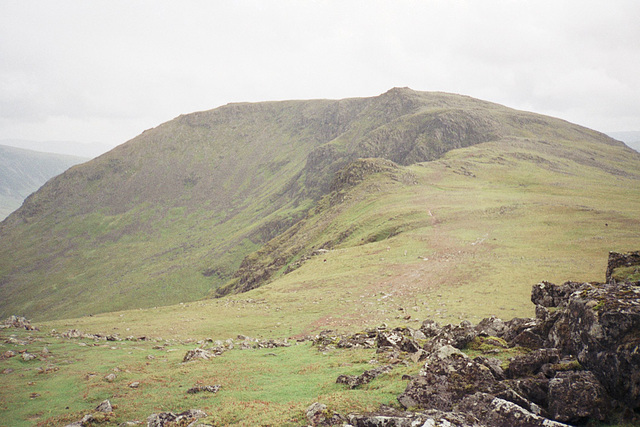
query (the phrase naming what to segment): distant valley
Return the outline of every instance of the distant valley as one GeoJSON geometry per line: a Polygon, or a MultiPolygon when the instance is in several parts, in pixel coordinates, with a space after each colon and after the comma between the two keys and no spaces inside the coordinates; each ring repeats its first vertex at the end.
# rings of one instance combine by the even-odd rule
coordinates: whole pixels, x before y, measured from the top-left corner
{"type": "Polygon", "coordinates": [[[612,137],[616,139],[624,142],[630,147],[639,152],[640,152],[640,131],[628,131],[624,132],[608,132],[607,134],[612,137]]]}
{"type": "Polygon", "coordinates": [[[112,149],[114,145],[102,143],[87,143],[72,141],[43,141],[16,139],[0,139],[0,145],[8,146],[38,152],[60,154],[81,157],[87,159],[94,158],[112,149]]]}
{"type": "Polygon", "coordinates": [[[19,207],[27,196],[42,186],[45,182],[74,165],[85,162],[88,158],[59,154],[45,153],[0,145],[0,221],[19,207]]]}

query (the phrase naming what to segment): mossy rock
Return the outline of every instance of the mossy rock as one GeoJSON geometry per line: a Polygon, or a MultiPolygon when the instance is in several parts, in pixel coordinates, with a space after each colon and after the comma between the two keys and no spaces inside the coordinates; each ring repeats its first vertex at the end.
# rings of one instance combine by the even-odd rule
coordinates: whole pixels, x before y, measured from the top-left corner
{"type": "Polygon", "coordinates": [[[479,351],[483,352],[492,351],[498,349],[506,349],[509,347],[507,342],[503,339],[498,337],[492,336],[477,336],[467,345],[467,349],[479,351]]]}
{"type": "Polygon", "coordinates": [[[551,366],[553,370],[557,372],[570,371],[579,371],[584,370],[584,368],[577,360],[573,360],[571,361],[567,361],[558,363],[551,366]]]}

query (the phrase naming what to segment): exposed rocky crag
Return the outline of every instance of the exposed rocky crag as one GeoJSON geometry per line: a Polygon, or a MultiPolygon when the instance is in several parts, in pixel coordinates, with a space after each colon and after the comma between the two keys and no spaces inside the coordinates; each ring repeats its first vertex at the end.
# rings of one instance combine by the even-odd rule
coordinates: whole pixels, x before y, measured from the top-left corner
{"type": "MultiPolygon", "coordinates": [[[[560,286],[543,281],[532,288],[532,301],[536,306],[536,319],[516,318],[506,322],[494,317],[485,319],[475,326],[468,322],[442,327],[430,320],[425,320],[419,330],[404,328],[370,330],[350,336],[333,336],[326,331],[313,341],[321,350],[330,347],[376,347],[398,363],[409,358],[425,360],[418,375],[414,376],[398,399],[405,412],[387,408],[376,414],[348,416],[349,424],[357,426],[410,426],[415,425],[492,426],[560,426],[564,423],[583,425],[595,422],[610,422],[616,416],[635,422],[640,421],[640,354],[640,282],[619,282],[612,280],[608,283],[582,283],[568,282],[560,286]],[[507,360],[488,357],[506,348],[517,350],[517,355],[507,360]],[[462,350],[481,350],[483,355],[471,357],[462,350]]],[[[611,253],[609,266],[640,266],[637,253],[623,254],[611,253]]],[[[330,425],[332,420],[340,418],[333,415],[313,425],[330,425]]],[[[339,381],[351,386],[357,377],[349,381],[339,381]]]]}

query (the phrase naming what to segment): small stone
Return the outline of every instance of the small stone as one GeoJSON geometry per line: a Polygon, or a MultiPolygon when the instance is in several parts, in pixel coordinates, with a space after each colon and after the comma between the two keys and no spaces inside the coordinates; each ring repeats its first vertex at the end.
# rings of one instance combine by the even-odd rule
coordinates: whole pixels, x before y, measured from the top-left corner
{"type": "Polygon", "coordinates": [[[23,352],[21,356],[24,361],[28,361],[37,359],[37,355],[26,352],[23,352]]]}
{"type": "Polygon", "coordinates": [[[103,378],[108,382],[114,382],[117,377],[116,376],[114,373],[111,373],[107,375],[103,378]]]}
{"type": "Polygon", "coordinates": [[[81,419],[80,424],[83,426],[88,425],[96,421],[93,415],[94,414],[87,414],[81,419]]]}
{"type": "Polygon", "coordinates": [[[155,414],[151,414],[147,419],[147,427],[161,427],[170,423],[175,423],[172,425],[187,425],[196,421],[201,418],[207,417],[207,415],[204,411],[191,409],[178,414],[170,412],[155,414]]]}
{"type": "Polygon", "coordinates": [[[38,374],[46,374],[52,372],[58,371],[60,369],[59,368],[53,365],[50,364],[45,367],[38,367],[36,370],[38,374]]]}
{"type": "Polygon", "coordinates": [[[348,375],[341,375],[337,378],[336,383],[346,384],[352,389],[353,389],[370,382],[378,376],[389,371],[394,368],[390,365],[386,365],[373,369],[365,371],[364,373],[358,376],[348,375]]]}
{"type": "Polygon", "coordinates": [[[326,416],[327,406],[318,402],[315,402],[307,408],[306,412],[306,416],[312,426],[316,426],[326,421],[326,416]]]}
{"type": "Polygon", "coordinates": [[[2,357],[6,359],[16,356],[17,353],[15,351],[9,350],[4,352],[2,357]]]}
{"type": "Polygon", "coordinates": [[[140,382],[136,381],[130,383],[127,385],[131,388],[138,388],[140,386],[140,382]]]}
{"type": "Polygon", "coordinates": [[[101,412],[112,412],[113,410],[113,408],[109,400],[105,400],[99,404],[95,409],[96,411],[101,412]]]}
{"type": "Polygon", "coordinates": [[[221,386],[219,385],[213,385],[209,386],[196,386],[191,388],[187,390],[187,393],[192,394],[194,394],[202,392],[207,391],[207,392],[216,393],[220,390],[221,386]]]}
{"type": "Polygon", "coordinates": [[[202,359],[207,360],[222,354],[223,350],[217,347],[214,352],[200,348],[195,348],[197,349],[190,350],[186,353],[183,359],[183,363],[197,359],[202,359]]]}

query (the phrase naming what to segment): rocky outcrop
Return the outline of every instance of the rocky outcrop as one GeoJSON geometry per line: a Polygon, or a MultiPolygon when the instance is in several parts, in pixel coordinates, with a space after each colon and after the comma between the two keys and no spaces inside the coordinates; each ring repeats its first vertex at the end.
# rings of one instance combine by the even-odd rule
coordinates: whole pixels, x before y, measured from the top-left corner
{"type": "Polygon", "coordinates": [[[593,420],[605,420],[611,412],[613,405],[608,393],[591,371],[579,371],[573,372],[558,372],[549,382],[548,407],[550,416],[558,421],[577,423],[593,420]]]}
{"type": "Polygon", "coordinates": [[[391,365],[384,366],[365,371],[363,374],[355,376],[353,375],[341,375],[337,378],[336,383],[349,385],[349,388],[353,389],[370,382],[374,379],[382,374],[389,372],[394,367],[391,365]]]}
{"type": "Polygon", "coordinates": [[[209,349],[197,348],[192,350],[188,350],[183,359],[183,363],[184,363],[199,359],[208,360],[221,355],[225,351],[225,347],[214,347],[216,348],[209,349]]]}
{"type": "Polygon", "coordinates": [[[327,426],[344,425],[345,418],[341,415],[335,412],[328,410],[326,405],[318,402],[315,402],[307,408],[306,413],[307,420],[311,426],[327,426]]]}
{"type": "MultiPolygon", "coordinates": [[[[413,379],[399,399],[403,406],[447,410],[471,408],[468,403],[470,396],[482,393],[510,402],[536,415],[568,423],[585,423],[591,420],[606,421],[616,408],[627,408],[629,414],[640,407],[640,288],[630,283],[608,283],[604,284],[568,282],[560,286],[545,282],[533,286],[532,300],[537,306],[536,319],[517,319],[503,324],[496,319],[484,319],[474,330],[480,335],[489,331],[513,346],[524,343],[535,350],[512,358],[504,370],[506,380],[476,359],[471,360],[462,354],[453,351],[446,345],[431,353],[419,376],[413,379]]],[[[458,331],[456,336],[465,336],[470,326],[448,327],[434,335],[432,323],[426,322],[427,328],[434,337],[440,339],[449,331],[458,331]]],[[[487,422],[487,415],[474,414],[480,421],[487,422]]]]}
{"type": "Polygon", "coordinates": [[[207,392],[215,394],[216,393],[220,390],[221,386],[219,385],[210,385],[208,386],[195,386],[187,390],[188,395],[189,394],[195,394],[203,392],[207,392]]]}
{"type": "MultiPolygon", "coordinates": [[[[431,320],[424,321],[419,329],[380,327],[349,336],[334,336],[326,332],[314,338],[314,345],[323,350],[333,347],[376,347],[378,351],[405,362],[422,360],[424,364],[418,374],[414,376],[397,400],[406,412],[383,410],[378,413],[361,415],[353,414],[347,417],[353,426],[411,426],[415,425],[486,426],[544,426],[581,425],[612,421],[614,416],[626,418],[633,423],[640,421],[636,415],[640,410],[640,284],[632,281],[625,283],[612,280],[608,283],[589,283],[567,282],[561,285],[545,282],[533,286],[531,300],[536,306],[536,317],[532,319],[516,318],[506,322],[494,317],[485,319],[476,325],[466,322],[456,325],[441,326],[431,320]],[[505,352],[511,356],[508,360],[490,357],[505,352]],[[482,355],[475,357],[468,356],[469,351],[480,351],[482,355]]],[[[610,268],[627,267],[636,258],[632,255],[610,257],[610,268]]],[[[340,383],[355,384],[358,377],[342,375],[340,383]]]]}
{"type": "Polygon", "coordinates": [[[200,419],[208,416],[204,411],[191,409],[177,414],[170,412],[166,412],[155,414],[151,414],[147,419],[147,426],[150,427],[179,426],[188,426],[200,419]]]}
{"type": "Polygon", "coordinates": [[[30,321],[23,317],[18,316],[14,315],[11,315],[0,324],[0,329],[13,328],[18,328],[28,330],[39,330],[31,325],[30,321]]]}
{"type": "Polygon", "coordinates": [[[500,391],[496,377],[490,368],[479,362],[471,359],[459,350],[449,345],[445,345],[429,355],[423,368],[418,375],[411,382],[403,394],[398,397],[400,404],[406,408],[414,408],[435,409],[443,411],[451,411],[465,396],[479,391],[496,393],[500,391]]]}
{"type": "Polygon", "coordinates": [[[555,312],[549,314],[540,309],[544,317],[543,330],[548,329],[545,345],[557,348],[564,354],[574,355],[582,366],[593,373],[611,395],[633,409],[640,408],[640,287],[627,283],[595,284],[585,283],[576,288],[574,292],[557,306],[555,312]]]}
{"type": "Polygon", "coordinates": [[[75,422],[67,425],[64,427],[83,427],[90,426],[103,423],[109,423],[114,418],[113,407],[109,400],[104,400],[94,409],[92,413],[87,414],[83,416],[81,420],[75,422]]]}

